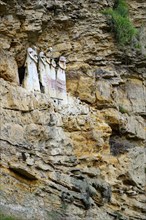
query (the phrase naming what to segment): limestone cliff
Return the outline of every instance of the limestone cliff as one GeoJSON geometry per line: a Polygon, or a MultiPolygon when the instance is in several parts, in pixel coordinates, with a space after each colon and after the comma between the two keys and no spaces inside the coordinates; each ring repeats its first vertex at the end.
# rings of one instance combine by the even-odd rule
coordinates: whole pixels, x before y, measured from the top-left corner
{"type": "Polygon", "coordinates": [[[146,50],[146,43],[145,39],[146,29],[145,0],[128,1],[130,18],[138,29],[140,34],[139,39],[141,46],[138,50],[130,47],[124,48],[119,48],[110,29],[107,18],[102,14],[103,9],[114,6],[114,1],[110,0],[99,1],[95,0],[76,0],[70,1],[58,0],[54,1],[40,0],[28,0],[24,1],[18,0],[0,0],[0,61],[1,119],[1,204],[0,208],[2,213],[13,216],[18,219],[41,220],[77,220],[81,219],[90,220],[107,220],[122,219],[127,220],[146,219],[145,196],[145,145],[146,129],[145,125],[146,111],[146,50]],[[70,94],[70,105],[62,107],[55,105],[49,97],[41,93],[30,93],[20,86],[23,77],[26,48],[35,44],[41,50],[45,50],[50,46],[54,48],[54,56],[56,60],[61,54],[67,57],[67,89],[70,94]]]}

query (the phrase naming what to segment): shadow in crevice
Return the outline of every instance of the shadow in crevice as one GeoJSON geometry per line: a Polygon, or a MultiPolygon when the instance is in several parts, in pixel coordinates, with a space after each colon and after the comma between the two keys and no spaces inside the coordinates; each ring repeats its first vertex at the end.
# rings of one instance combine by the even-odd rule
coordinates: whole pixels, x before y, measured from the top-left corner
{"type": "Polygon", "coordinates": [[[23,84],[23,82],[25,75],[25,66],[24,65],[20,67],[19,66],[18,70],[19,82],[21,86],[23,84]]]}

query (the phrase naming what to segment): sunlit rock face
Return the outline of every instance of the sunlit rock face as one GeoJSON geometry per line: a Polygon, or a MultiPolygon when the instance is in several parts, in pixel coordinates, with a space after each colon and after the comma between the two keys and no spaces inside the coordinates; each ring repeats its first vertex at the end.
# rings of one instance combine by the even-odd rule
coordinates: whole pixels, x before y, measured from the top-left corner
{"type": "Polygon", "coordinates": [[[76,101],[75,109],[70,108],[70,106],[54,106],[53,102],[47,95],[40,93],[35,93],[27,92],[25,89],[18,86],[14,87],[2,79],[1,82],[1,91],[2,97],[1,108],[1,138],[2,176],[1,178],[2,182],[1,208],[3,212],[7,212],[20,218],[33,219],[51,219],[53,215],[57,218],[79,219],[83,217],[87,211],[87,218],[94,218],[98,215],[100,219],[105,218],[110,219],[110,217],[104,210],[100,210],[98,206],[103,206],[110,201],[112,193],[110,184],[104,180],[98,167],[91,164],[100,161],[100,157],[99,152],[109,152],[109,137],[111,133],[111,128],[105,123],[100,114],[97,116],[90,111],[88,106],[81,104],[76,101]],[[80,139],[84,139],[80,144],[80,139]]]}
{"type": "Polygon", "coordinates": [[[113,219],[120,214],[127,219],[131,216],[136,216],[141,219],[145,218],[142,212],[145,212],[144,199],[144,187],[145,183],[144,164],[140,161],[144,161],[143,134],[142,119],[138,116],[132,119],[126,114],[122,114],[118,110],[110,109],[100,111],[90,107],[86,103],[81,103],[78,99],[70,97],[68,106],[61,106],[56,105],[46,94],[29,92],[19,86],[16,86],[1,79],[1,184],[1,211],[6,214],[13,215],[21,219],[88,219],[113,219]],[[118,137],[119,127],[125,126],[125,130],[118,137]],[[127,134],[131,135],[130,139],[126,139],[127,134]],[[141,124],[134,124],[136,119],[141,124]],[[134,211],[136,206],[139,211],[134,211]]]}
{"type": "Polygon", "coordinates": [[[138,51],[127,47],[120,50],[109,27],[107,18],[101,13],[103,9],[114,6],[114,1],[63,1],[45,1],[29,1],[11,1],[1,0],[0,5],[0,65],[1,113],[1,166],[1,212],[18,217],[18,219],[38,220],[42,219],[93,220],[105,220],[123,219],[128,220],[145,219],[145,197],[144,193],[145,177],[144,151],[146,132],[145,126],[146,106],[146,84],[145,35],[145,0],[128,1],[130,17],[134,24],[139,29],[141,46],[138,51]],[[53,57],[56,63],[60,56],[65,56],[67,60],[66,76],[67,80],[68,105],[63,107],[54,103],[48,95],[40,92],[30,92],[23,88],[23,81],[27,48],[36,46],[38,51],[46,52],[48,48],[53,47],[53,57]]]}

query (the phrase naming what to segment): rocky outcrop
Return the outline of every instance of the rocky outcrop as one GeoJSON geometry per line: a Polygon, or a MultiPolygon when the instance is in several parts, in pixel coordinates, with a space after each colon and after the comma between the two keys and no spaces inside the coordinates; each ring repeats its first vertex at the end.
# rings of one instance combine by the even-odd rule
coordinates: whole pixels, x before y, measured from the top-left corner
{"type": "MultiPolygon", "coordinates": [[[[106,116],[105,111],[101,112],[93,108],[89,109],[88,105],[79,103],[77,99],[73,99],[76,104],[74,108],[70,106],[63,107],[54,105],[53,101],[45,95],[40,93],[29,93],[24,89],[20,87],[15,87],[1,79],[1,104],[1,157],[2,161],[1,166],[1,170],[2,174],[1,179],[2,183],[1,208],[2,212],[10,214],[22,219],[113,219],[119,215],[131,216],[144,219],[143,213],[145,209],[143,204],[144,200],[144,193],[143,188],[145,183],[144,172],[144,166],[141,162],[144,158],[144,153],[143,148],[133,146],[126,149],[126,157],[123,155],[117,158],[110,154],[109,138],[112,131],[108,124],[105,121],[106,116]],[[136,206],[139,211],[134,211],[136,206]]],[[[117,120],[113,120],[113,124],[117,124],[117,120]]]]}
{"type": "Polygon", "coordinates": [[[11,0],[13,1],[0,0],[0,50],[1,104],[1,177],[1,210],[4,214],[13,215],[19,219],[41,220],[56,219],[68,220],[89,219],[105,220],[123,219],[128,220],[145,219],[145,196],[144,192],[145,178],[144,150],[146,133],[145,127],[146,105],[146,94],[145,24],[145,0],[128,1],[130,17],[140,32],[137,49],[132,45],[132,49],[128,46],[122,49],[117,45],[106,18],[102,13],[103,9],[114,6],[114,1],[63,1],[29,0],[25,1],[11,0]],[[33,45],[37,46],[38,50],[45,51],[49,46],[53,47],[55,60],[61,55],[67,56],[67,90],[70,94],[68,106],[61,107],[56,105],[49,97],[41,93],[29,93],[19,85],[22,81],[25,68],[26,48],[33,45]]]}
{"type": "MultiPolygon", "coordinates": [[[[95,120],[89,117],[91,113],[86,105],[76,104],[78,108],[78,117],[69,111],[68,106],[64,109],[58,109],[48,97],[41,93],[31,94],[21,87],[14,87],[2,80],[1,81],[2,85],[1,90],[2,95],[1,126],[1,144],[2,150],[1,154],[2,162],[2,190],[3,192],[1,200],[2,202],[1,207],[4,212],[9,208],[9,213],[24,219],[24,215],[28,219],[48,219],[58,218],[65,219],[82,218],[85,214],[86,210],[93,209],[95,213],[89,211],[87,215],[94,218],[98,213],[96,209],[98,204],[102,206],[110,201],[111,197],[111,189],[110,184],[103,180],[99,171],[92,167],[91,169],[79,162],[87,159],[98,162],[98,157],[94,159],[100,148],[106,144],[108,148],[108,141],[111,129],[100,117],[95,120]],[[73,142],[74,137],[83,139],[82,134],[86,142],[81,144],[84,148],[77,149],[77,146],[73,142]],[[100,146],[94,144],[96,139],[101,139],[100,146]],[[95,136],[95,127],[102,128],[95,136]],[[88,157],[90,150],[94,151],[88,157]],[[9,188],[5,187],[8,181],[9,188]],[[95,150],[89,147],[91,144],[95,150]],[[70,209],[75,211],[70,213],[70,209]],[[21,196],[21,202],[18,200],[21,196]],[[65,111],[68,112],[66,116],[65,111]]],[[[106,216],[110,219],[105,211],[101,211],[101,215],[106,216]]]]}

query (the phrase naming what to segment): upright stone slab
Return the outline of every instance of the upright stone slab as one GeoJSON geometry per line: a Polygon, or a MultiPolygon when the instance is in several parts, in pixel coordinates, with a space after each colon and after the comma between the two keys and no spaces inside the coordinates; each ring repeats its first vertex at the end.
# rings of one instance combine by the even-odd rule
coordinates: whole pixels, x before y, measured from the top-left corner
{"type": "Polygon", "coordinates": [[[63,100],[61,102],[62,104],[66,104],[68,103],[67,99],[66,84],[66,76],[65,72],[66,66],[66,58],[62,56],[59,59],[59,64],[57,72],[57,97],[59,100],[63,100]]]}
{"type": "Polygon", "coordinates": [[[46,68],[46,72],[48,76],[48,77],[49,93],[51,98],[55,99],[57,98],[56,93],[56,61],[55,63],[54,59],[51,59],[52,55],[52,47],[51,50],[50,48],[46,54],[46,64],[47,62],[46,68]]]}
{"type": "Polygon", "coordinates": [[[49,83],[48,85],[49,78],[46,72],[46,68],[47,64],[46,57],[44,54],[44,52],[40,52],[39,55],[39,62],[38,66],[40,79],[41,87],[42,92],[48,94],[49,94],[49,83]]]}
{"type": "Polygon", "coordinates": [[[25,71],[25,75],[23,83],[24,88],[31,92],[32,91],[36,91],[40,92],[40,87],[38,73],[37,69],[37,65],[38,59],[36,51],[31,48],[28,48],[27,51],[27,56],[25,64],[26,68],[25,71]]]}
{"type": "Polygon", "coordinates": [[[57,98],[56,83],[56,63],[53,58],[51,61],[51,66],[49,78],[50,78],[50,96],[53,98],[57,98]]]}

